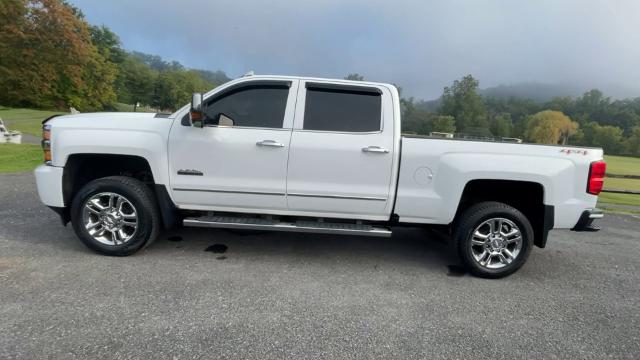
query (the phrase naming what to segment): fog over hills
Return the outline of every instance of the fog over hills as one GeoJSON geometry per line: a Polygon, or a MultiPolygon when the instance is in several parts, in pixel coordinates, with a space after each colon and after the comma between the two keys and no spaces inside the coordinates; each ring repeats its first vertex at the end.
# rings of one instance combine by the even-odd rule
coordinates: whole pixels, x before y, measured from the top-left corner
{"type": "Polygon", "coordinates": [[[538,102],[545,102],[555,97],[562,97],[564,96],[577,97],[592,89],[597,89],[603,92],[605,96],[615,99],[633,98],[640,97],[640,88],[635,88],[615,84],[603,85],[592,85],[586,84],[582,85],[574,84],[555,84],[531,82],[524,82],[505,85],[500,85],[483,89],[479,92],[484,96],[489,96],[501,98],[510,97],[527,98],[532,99],[538,102]]]}
{"type": "MultiPolygon", "coordinates": [[[[581,96],[586,92],[592,89],[597,89],[603,92],[604,96],[614,99],[630,99],[640,97],[640,87],[635,88],[614,84],[597,86],[593,85],[561,84],[556,84],[533,82],[523,82],[517,83],[483,88],[479,90],[480,94],[485,97],[508,98],[513,97],[527,99],[531,99],[539,103],[543,103],[548,101],[555,97],[577,97],[581,96]]],[[[419,106],[424,110],[435,111],[439,104],[439,96],[438,98],[420,101],[419,106]]],[[[415,99],[420,100],[420,96],[415,99]]]]}

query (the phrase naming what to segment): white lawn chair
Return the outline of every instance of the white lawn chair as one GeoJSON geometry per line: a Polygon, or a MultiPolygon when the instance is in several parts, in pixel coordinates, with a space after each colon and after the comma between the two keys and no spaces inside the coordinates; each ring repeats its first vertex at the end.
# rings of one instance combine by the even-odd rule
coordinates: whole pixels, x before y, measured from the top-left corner
{"type": "Polygon", "coordinates": [[[9,131],[4,124],[4,123],[0,117],[0,143],[9,143],[20,144],[22,139],[22,135],[21,132],[17,131],[9,131]]]}

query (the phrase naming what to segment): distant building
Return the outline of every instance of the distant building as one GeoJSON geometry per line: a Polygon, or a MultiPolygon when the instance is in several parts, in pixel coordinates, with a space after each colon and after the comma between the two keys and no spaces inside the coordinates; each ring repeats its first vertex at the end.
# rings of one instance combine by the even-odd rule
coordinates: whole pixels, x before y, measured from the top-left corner
{"type": "Polygon", "coordinates": [[[454,134],[453,133],[441,132],[431,132],[430,131],[429,136],[433,137],[450,138],[454,138],[454,134]]]}

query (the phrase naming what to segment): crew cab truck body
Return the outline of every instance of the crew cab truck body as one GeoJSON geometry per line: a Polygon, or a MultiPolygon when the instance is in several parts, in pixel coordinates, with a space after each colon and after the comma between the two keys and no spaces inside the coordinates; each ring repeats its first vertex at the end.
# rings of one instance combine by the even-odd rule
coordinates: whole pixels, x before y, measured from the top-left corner
{"type": "Polygon", "coordinates": [[[60,116],[45,121],[43,131],[46,163],[35,170],[40,199],[60,214],[65,224],[70,220],[79,238],[90,248],[108,255],[129,255],[150,243],[161,229],[178,225],[383,236],[390,236],[392,226],[436,226],[449,231],[462,263],[475,274],[488,277],[506,276],[522,266],[534,244],[544,248],[549,229],[590,230],[592,220],[603,215],[595,207],[604,174],[603,151],[594,149],[401,136],[400,103],[397,89],[390,84],[282,76],[247,76],[222,85],[204,95],[195,94],[192,103],[170,115],[135,113],[103,113],[60,116]]]}

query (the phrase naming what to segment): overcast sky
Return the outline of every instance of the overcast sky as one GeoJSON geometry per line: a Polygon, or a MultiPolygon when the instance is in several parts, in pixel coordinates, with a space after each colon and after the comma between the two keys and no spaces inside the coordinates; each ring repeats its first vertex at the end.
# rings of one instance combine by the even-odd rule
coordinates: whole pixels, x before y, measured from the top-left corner
{"type": "Polygon", "coordinates": [[[125,48],[159,55],[168,60],[177,60],[188,67],[225,71],[232,78],[252,69],[259,74],[283,74],[343,78],[347,73],[357,72],[372,80],[396,83],[404,88],[405,94],[426,99],[436,98],[452,80],[470,73],[480,80],[482,87],[523,82],[578,84],[586,87],[615,85],[640,90],[640,0],[468,0],[462,1],[336,0],[316,1],[294,0],[259,1],[223,0],[171,0],[72,0],[85,14],[90,23],[107,25],[120,36],[125,48]]]}

